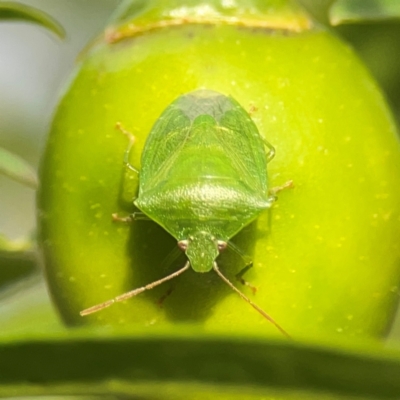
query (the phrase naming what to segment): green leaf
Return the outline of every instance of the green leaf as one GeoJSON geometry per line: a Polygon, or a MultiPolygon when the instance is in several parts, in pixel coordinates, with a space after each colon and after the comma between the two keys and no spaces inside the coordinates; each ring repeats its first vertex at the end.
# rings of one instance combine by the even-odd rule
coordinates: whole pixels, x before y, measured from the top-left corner
{"type": "Polygon", "coordinates": [[[31,274],[35,271],[37,271],[37,256],[34,243],[30,238],[16,241],[12,241],[0,233],[0,289],[4,286],[19,280],[31,274]]]}
{"type": "Polygon", "coordinates": [[[0,341],[0,397],[33,395],[37,396],[81,394],[85,395],[102,394],[135,395],[140,398],[171,399],[211,398],[204,393],[213,394],[212,398],[246,399],[261,398],[272,393],[298,395],[292,398],[319,399],[333,398],[332,395],[348,397],[359,396],[371,399],[397,399],[400,392],[400,357],[379,347],[359,353],[346,347],[330,348],[283,340],[267,340],[255,337],[248,338],[200,335],[182,326],[179,336],[175,333],[155,335],[148,331],[126,335],[114,333],[107,337],[98,332],[76,331],[43,336],[28,335],[17,338],[5,337],[0,341]]]}
{"type": "Polygon", "coordinates": [[[13,254],[25,253],[32,252],[34,248],[34,243],[31,238],[27,238],[20,240],[12,240],[8,238],[4,235],[0,233],[0,256],[4,253],[13,254]]]}
{"type": "Polygon", "coordinates": [[[333,5],[330,11],[330,20],[332,25],[337,25],[349,23],[353,23],[384,20],[400,18],[400,2],[395,0],[338,0],[333,5]]]}
{"type": "Polygon", "coordinates": [[[46,13],[37,9],[33,7],[18,3],[4,1],[0,1],[0,21],[9,20],[14,20],[28,22],[40,25],[43,27],[48,29],[61,38],[65,38],[65,32],[63,28],[56,20],[46,13]]]}
{"type": "Polygon", "coordinates": [[[28,163],[18,156],[4,149],[0,148],[0,172],[17,181],[21,183],[36,189],[38,184],[38,181],[36,173],[32,167],[28,163]]]}

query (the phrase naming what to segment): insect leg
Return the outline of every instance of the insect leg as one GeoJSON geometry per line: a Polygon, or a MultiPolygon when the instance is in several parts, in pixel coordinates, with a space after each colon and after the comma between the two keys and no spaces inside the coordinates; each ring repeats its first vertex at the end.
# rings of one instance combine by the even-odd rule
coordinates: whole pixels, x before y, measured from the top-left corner
{"type": "Polygon", "coordinates": [[[263,140],[264,144],[267,149],[267,156],[266,154],[267,159],[267,163],[268,163],[274,158],[275,154],[275,149],[267,140],[263,138],[263,140]]]}
{"type": "Polygon", "coordinates": [[[131,164],[130,165],[129,159],[130,153],[135,141],[135,138],[132,133],[125,129],[120,122],[116,122],[116,129],[117,129],[125,135],[129,140],[128,148],[126,150],[124,156],[124,165],[129,169],[133,171],[139,175],[139,171],[131,164]]]}
{"type": "Polygon", "coordinates": [[[243,280],[243,275],[251,268],[253,267],[253,262],[251,258],[247,255],[243,253],[241,249],[240,249],[235,245],[231,242],[228,242],[228,247],[241,257],[245,264],[245,265],[235,276],[238,281],[242,284],[248,287],[252,290],[253,294],[255,294],[257,290],[257,288],[244,279],[243,280]]]}
{"type": "MultiPolygon", "coordinates": [[[[165,258],[162,262],[161,267],[159,268],[163,269],[169,267],[175,261],[183,254],[181,249],[177,246],[175,246],[172,250],[165,258]]],[[[163,304],[166,299],[166,298],[170,296],[174,289],[174,287],[170,287],[163,296],[161,296],[157,303],[161,308],[163,304]]]]}
{"type": "Polygon", "coordinates": [[[247,265],[238,272],[235,276],[236,278],[241,284],[246,286],[250,288],[254,294],[257,292],[258,288],[247,281],[243,278],[243,276],[249,269],[253,267],[253,262],[250,263],[252,264],[247,265]]]}
{"type": "Polygon", "coordinates": [[[170,296],[174,289],[174,287],[172,287],[168,289],[164,295],[159,298],[157,302],[158,306],[162,308],[164,301],[170,296]]]}
{"type": "Polygon", "coordinates": [[[125,217],[119,217],[117,213],[113,213],[112,215],[112,219],[114,222],[131,223],[136,220],[142,220],[151,221],[151,217],[150,219],[148,216],[141,212],[135,212],[125,217]]]}
{"type": "Polygon", "coordinates": [[[272,188],[269,190],[269,194],[275,198],[276,200],[276,195],[280,192],[287,189],[294,188],[294,184],[292,180],[286,181],[283,185],[272,188]]]}

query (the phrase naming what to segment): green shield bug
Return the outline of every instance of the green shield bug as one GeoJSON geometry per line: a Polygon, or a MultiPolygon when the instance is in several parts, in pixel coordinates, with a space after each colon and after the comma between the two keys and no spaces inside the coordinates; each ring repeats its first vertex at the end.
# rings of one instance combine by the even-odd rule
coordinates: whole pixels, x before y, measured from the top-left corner
{"type": "MultiPolygon", "coordinates": [[[[219,253],[227,247],[239,252],[229,240],[265,210],[270,208],[275,199],[275,192],[290,185],[290,183],[269,192],[267,177],[267,163],[274,157],[274,148],[261,137],[256,126],[242,106],[232,98],[217,92],[203,89],[180,96],[167,107],[156,122],[147,138],[141,159],[142,165],[139,176],[139,192],[134,204],[145,216],[159,224],[175,238],[188,259],[183,268],[159,280],[82,311],[82,316],[96,312],[115,303],[137,295],[181,274],[191,267],[195,272],[203,273],[214,270],[223,281],[284,334],[289,336],[271,317],[234,286],[221,272],[216,262],[219,253]]],[[[127,167],[139,173],[129,162],[129,154],[134,141],[133,136],[118,125],[119,129],[129,137],[130,144],[125,154],[125,163],[127,167]]],[[[136,213],[126,219],[113,216],[115,220],[132,221],[140,214],[136,213]]]]}

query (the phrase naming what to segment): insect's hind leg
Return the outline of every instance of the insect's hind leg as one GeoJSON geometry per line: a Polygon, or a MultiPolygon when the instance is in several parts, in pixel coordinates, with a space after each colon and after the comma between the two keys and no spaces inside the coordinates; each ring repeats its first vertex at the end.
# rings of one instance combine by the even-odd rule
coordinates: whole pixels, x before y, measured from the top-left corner
{"type": "Polygon", "coordinates": [[[124,165],[129,169],[133,171],[137,174],[139,174],[139,170],[134,167],[129,161],[131,150],[135,142],[135,138],[133,134],[124,128],[120,122],[117,122],[115,127],[128,138],[129,142],[129,143],[124,155],[124,165]]]}

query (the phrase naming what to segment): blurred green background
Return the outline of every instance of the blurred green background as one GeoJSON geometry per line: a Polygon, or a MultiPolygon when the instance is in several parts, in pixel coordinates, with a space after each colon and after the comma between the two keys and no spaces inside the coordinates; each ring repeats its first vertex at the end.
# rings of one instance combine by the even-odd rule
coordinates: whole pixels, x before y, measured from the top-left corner
{"type": "MultiPolygon", "coordinates": [[[[58,97],[73,67],[79,53],[91,39],[100,33],[111,13],[121,1],[115,0],[26,0],[20,2],[45,11],[58,20],[64,27],[67,33],[67,39],[61,42],[45,30],[29,24],[2,22],[0,29],[0,146],[21,156],[36,168],[39,163],[40,156],[58,97]]],[[[355,48],[382,87],[399,125],[400,119],[400,21],[393,20],[385,23],[373,23],[343,26],[333,29],[355,48]]],[[[12,239],[20,239],[35,231],[35,195],[34,191],[0,175],[0,232],[12,239]]],[[[17,281],[18,273],[13,279],[0,280],[0,311],[3,323],[9,317],[9,326],[17,326],[19,322],[11,317],[18,311],[36,302],[43,316],[54,321],[54,327],[58,326],[42,279],[39,274],[33,274],[23,285],[11,283],[17,281]]],[[[398,316],[388,339],[397,344],[400,342],[400,319],[398,316]]],[[[32,314],[32,320],[37,322],[38,314],[32,314]]],[[[21,265],[20,272],[30,267],[21,265]]]]}

